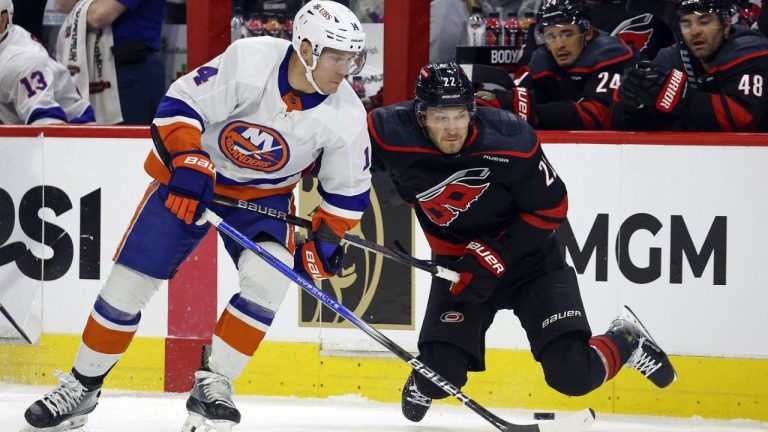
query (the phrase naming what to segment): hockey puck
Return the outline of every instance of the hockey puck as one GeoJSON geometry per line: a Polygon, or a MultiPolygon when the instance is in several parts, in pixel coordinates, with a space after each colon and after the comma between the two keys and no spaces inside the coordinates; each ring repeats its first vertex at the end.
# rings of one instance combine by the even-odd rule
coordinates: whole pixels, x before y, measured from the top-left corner
{"type": "Polygon", "coordinates": [[[552,412],[535,412],[534,415],[534,419],[537,420],[554,420],[556,415],[552,412]]]}

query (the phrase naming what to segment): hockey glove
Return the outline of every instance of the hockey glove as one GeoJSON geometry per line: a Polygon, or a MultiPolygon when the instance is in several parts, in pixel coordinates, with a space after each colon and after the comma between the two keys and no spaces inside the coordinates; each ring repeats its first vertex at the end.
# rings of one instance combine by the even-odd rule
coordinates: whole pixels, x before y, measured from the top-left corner
{"type": "Polygon", "coordinates": [[[639,62],[634,69],[630,69],[627,74],[619,89],[619,97],[624,103],[638,110],[644,107],[650,107],[661,112],[675,115],[682,111],[686,101],[687,91],[687,75],[678,69],[664,70],[659,66],[650,62],[639,62]]]}
{"type": "Polygon", "coordinates": [[[532,93],[528,89],[521,87],[517,87],[510,91],[506,90],[494,90],[492,93],[487,91],[481,91],[476,94],[476,100],[480,105],[504,109],[512,112],[526,121],[530,124],[535,124],[535,120],[533,107],[534,105],[532,93]]]}
{"type": "Polygon", "coordinates": [[[216,175],[214,165],[206,152],[200,150],[175,153],[171,155],[171,177],[167,186],[168,192],[165,202],[165,206],[180,219],[190,224],[197,220],[212,200],[213,196],[214,183],[216,175]]]}
{"type": "Polygon", "coordinates": [[[309,276],[316,280],[320,280],[332,277],[340,270],[343,264],[344,250],[342,246],[337,242],[331,242],[319,239],[318,236],[313,234],[313,239],[297,246],[294,258],[294,268],[305,276],[309,276]]]}
{"type": "Polygon", "coordinates": [[[450,287],[450,292],[459,300],[474,303],[483,302],[491,295],[506,271],[506,254],[501,244],[491,238],[485,238],[481,240],[474,240],[467,245],[463,256],[451,268],[459,273],[461,279],[450,287]]]}

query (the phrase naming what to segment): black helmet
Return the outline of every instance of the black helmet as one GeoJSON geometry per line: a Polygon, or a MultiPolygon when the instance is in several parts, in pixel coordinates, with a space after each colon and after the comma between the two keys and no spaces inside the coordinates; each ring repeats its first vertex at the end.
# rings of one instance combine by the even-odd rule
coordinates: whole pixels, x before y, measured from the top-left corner
{"type": "Polygon", "coordinates": [[[578,24],[582,30],[586,30],[590,28],[590,18],[583,0],[546,0],[538,11],[536,24],[538,29],[553,25],[557,25],[578,24]]]}
{"type": "Polygon", "coordinates": [[[440,63],[429,63],[421,69],[415,86],[416,110],[417,117],[422,124],[427,107],[434,106],[442,106],[446,107],[457,106],[467,106],[471,120],[476,110],[474,91],[472,83],[462,68],[454,62],[442,62],[440,63]]]}
{"type": "Polygon", "coordinates": [[[734,1],[730,0],[678,0],[676,5],[678,18],[684,15],[695,13],[715,13],[726,22],[730,19],[734,12],[734,1]]]}

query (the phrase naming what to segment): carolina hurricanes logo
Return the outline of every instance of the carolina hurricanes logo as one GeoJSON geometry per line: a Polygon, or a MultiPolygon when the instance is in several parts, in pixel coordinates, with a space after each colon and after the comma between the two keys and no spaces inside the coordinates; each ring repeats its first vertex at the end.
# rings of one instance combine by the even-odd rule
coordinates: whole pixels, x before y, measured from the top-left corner
{"type": "Polygon", "coordinates": [[[432,221],[441,226],[447,226],[462,212],[467,210],[473,202],[477,200],[489,186],[489,182],[480,183],[490,174],[490,170],[486,168],[475,168],[457,172],[439,184],[417,195],[421,208],[432,221]]]}
{"type": "Polygon", "coordinates": [[[646,49],[652,37],[654,30],[651,22],[654,17],[650,14],[643,14],[624,21],[617,26],[611,34],[617,37],[633,47],[638,51],[642,51],[646,49]]]}
{"type": "Polygon", "coordinates": [[[442,314],[440,318],[441,321],[447,323],[459,323],[464,321],[464,317],[462,313],[454,311],[450,311],[442,314]]]}
{"type": "Polygon", "coordinates": [[[285,140],[280,133],[273,129],[260,125],[239,121],[235,121],[226,126],[219,135],[219,146],[224,155],[238,166],[259,171],[270,172],[281,169],[289,159],[289,150],[285,140]]]}

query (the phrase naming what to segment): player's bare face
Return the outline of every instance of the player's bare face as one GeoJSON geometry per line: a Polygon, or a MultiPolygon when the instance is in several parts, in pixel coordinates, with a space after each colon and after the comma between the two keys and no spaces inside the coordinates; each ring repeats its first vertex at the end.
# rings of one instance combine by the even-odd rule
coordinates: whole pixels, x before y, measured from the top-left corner
{"type": "Polygon", "coordinates": [[[448,154],[453,154],[458,152],[463,146],[468,134],[468,128],[470,121],[469,111],[466,106],[459,107],[428,107],[424,121],[427,132],[433,144],[442,152],[448,154]]]}
{"type": "Polygon", "coordinates": [[[318,59],[318,64],[313,73],[313,78],[320,89],[326,94],[332,94],[336,92],[341,83],[349,73],[350,66],[355,60],[357,55],[353,52],[342,51],[330,48],[325,48],[318,59]]]}
{"type": "Polygon", "coordinates": [[[8,27],[9,21],[9,17],[7,12],[3,12],[0,16],[0,34],[4,33],[8,27]]]}
{"type": "Polygon", "coordinates": [[[691,53],[695,57],[703,61],[707,62],[723,43],[725,38],[723,25],[719,17],[713,13],[695,13],[681,16],[679,26],[685,42],[691,53]]]}
{"type": "Polygon", "coordinates": [[[543,29],[544,40],[547,47],[557,64],[562,67],[568,67],[574,63],[584,49],[586,33],[582,32],[577,24],[566,24],[562,25],[552,25],[548,26],[543,29]]]}

